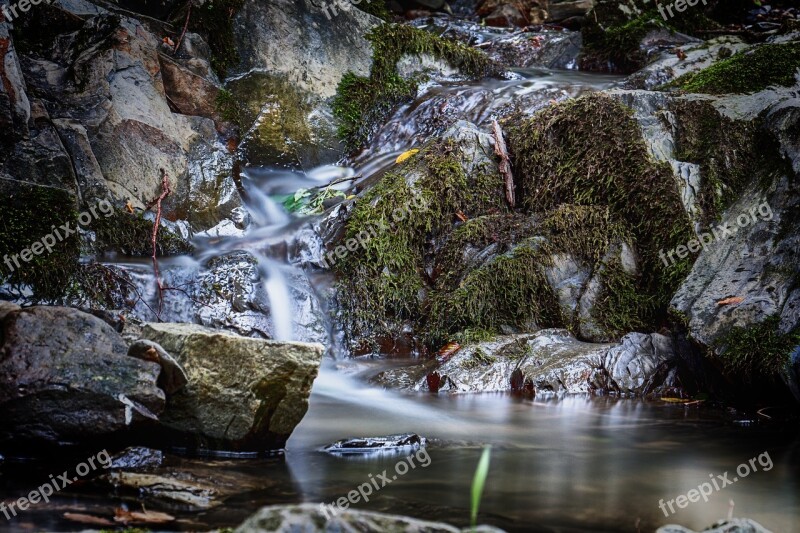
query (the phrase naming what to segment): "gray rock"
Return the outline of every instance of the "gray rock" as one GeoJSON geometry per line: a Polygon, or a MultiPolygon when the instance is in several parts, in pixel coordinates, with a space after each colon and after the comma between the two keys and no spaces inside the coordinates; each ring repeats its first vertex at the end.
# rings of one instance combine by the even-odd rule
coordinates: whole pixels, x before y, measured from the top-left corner
{"type": "Polygon", "coordinates": [[[620,343],[603,344],[582,342],[576,339],[566,330],[551,329],[532,334],[501,336],[489,342],[467,345],[446,360],[432,361],[417,365],[384,371],[371,379],[374,384],[405,390],[462,393],[514,391],[529,394],[566,394],[595,392],[612,393],[630,396],[643,396],[659,393],[667,388],[678,385],[677,366],[678,360],[669,338],[658,334],[649,335],[634,333],[625,336],[620,343]]]}
{"type": "Polygon", "coordinates": [[[351,509],[336,513],[320,504],[307,503],[307,504],[264,507],[248,519],[234,531],[238,533],[256,533],[260,532],[285,533],[300,531],[307,533],[335,533],[343,531],[358,531],[362,533],[383,533],[389,531],[399,533],[455,533],[471,531],[479,531],[487,533],[503,533],[499,529],[480,525],[477,529],[469,528],[462,530],[446,524],[429,522],[406,517],[366,511],[359,511],[351,509]]]}
{"type": "Polygon", "coordinates": [[[108,468],[114,470],[129,470],[137,471],[153,469],[161,466],[164,460],[163,454],[160,450],[156,450],[144,447],[129,447],[111,457],[111,463],[108,468]]]}
{"type": "Polygon", "coordinates": [[[3,414],[3,422],[0,426],[0,442],[19,446],[26,442],[38,444],[92,443],[136,427],[141,422],[154,419],[164,409],[164,393],[155,385],[160,368],[157,364],[128,357],[126,345],[117,332],[99,318],[73,309],[54,307],[32,307],[7,313],[2,320],[3,342],[0,352],[0,410],[3,414]]]}
{"type": "Polygon", "coordinates": [[[231,333],[189,324],[152,324],[145,325],[142,336],[159,344],[186,369],[189,383],[183,390],[170,397],[160,422],[176,432],[175,439],[188,445],[202,445],[209,448],[259,451],[282,448],[292,431],[307,411],[310,388],[318,372],[323,350],[321,345],[291,342],[279,342],[241,337],[231,333]]]}
{"type": "Polygon", "coordinates": [[[343,75],[349,71],[362,76],[368,76],[371,63],[371,47],[363,36],[382,21],[357,9],[339,10],[338,14],[328,18],[323,10],[330,2],[306,0],[280,0],[264,3],[257,0],[247,0],[234,18],[234,33],[242,63],[238,72],[243,73],[255,69],[278,75],[284,75],[292,85],[322,98],[329,98],[335,94],[337,86],[343,75]]]}
{"type": "MultiPolygon", "coordinates": [[[[747,519],[733,518],[735,519],[718,522],[709,528],[703,530],[702,533],[771,533],[771,532],[753,520],[747,519]]],[[[659,528],[655,533],[698,533],[690,529],[681,526],[673,525],[667,525],[659,528]]]]}

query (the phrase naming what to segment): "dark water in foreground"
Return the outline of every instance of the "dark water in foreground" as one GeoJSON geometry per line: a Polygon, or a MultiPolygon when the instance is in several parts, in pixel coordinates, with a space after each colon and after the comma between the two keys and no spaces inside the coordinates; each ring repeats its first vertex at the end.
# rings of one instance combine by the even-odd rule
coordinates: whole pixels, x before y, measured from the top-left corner
{"type": "MultiPolygon", "coordinates": [[[[427,457],[418,454],[417,466],[373,494],[368,503],[360,502],[354,508],[396,513],[468,526],[470,485],[483,445],[493,444],[491,467],[481,508],[481,521],[512,531],[638,531],[651,531],[663,524],[675,522],[698,530],[727,515],[733,500],[733,515],[755,519],[774,532],[800,532],[800,438],[796,432],[739,422],[728,413],[661,402],[582,397],[524,400],[501,394],[449,396],[399,395],[365,387],[360,380],[329,368],[316,381],[309,412],[290,440],[285,458],[250,460],[206,460],[170,457],[171,471],[186,470],[231,494],[221,506],[203,512],[144,499],[147,510],[165,511],[179,518],[169,529],[198,530],[236,525],[263,504],[333,501],[385,471],[390,479],[401,456],[385,455],[370,458],[336,457],[319,452],[319,447],[347,436],[374,436],[413,431],[431,439],[427,457]],[[671,500],[726,471],[732,484],[689,506],[667,519],[659,508],[659,499],[671,500]],[[770,455],[754,462],[757,471],[739,480],[735,468],[766,452],[770,455]]],[[[0,513],[0,531],[82,530],[86,527],[62,519],[65,512],[112,516],[114,508],[126,503],[132,511],[141,509],[135,493],[108,496],[109,489],[91,482],[66,488],[47,504],[40,503],[9,523],[0,513]]],[[[55,459],[55,465],[33,467],[25,463],[7,463],[0,480],[4,502],[25,495],[48,478],[86,458],[55,459]]]]}

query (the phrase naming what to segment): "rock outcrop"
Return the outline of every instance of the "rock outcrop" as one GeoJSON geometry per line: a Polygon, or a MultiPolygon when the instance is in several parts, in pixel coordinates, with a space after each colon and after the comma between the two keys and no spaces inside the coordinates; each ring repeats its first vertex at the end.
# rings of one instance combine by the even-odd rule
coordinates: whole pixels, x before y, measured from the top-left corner
{"type": "Polygon", "coordinates": [[[321,361],[323,349],[321,345],[279,342],[241,337],[234,334],[190,324],[147,324],[143,331],[144,338],[159,343],[185,370],[189,380],[187,386],[169,397],[161,421],[172,444],[215,449],[264,451],[282,448],[292,431],[308,410],[308,397],[321,361]]]}

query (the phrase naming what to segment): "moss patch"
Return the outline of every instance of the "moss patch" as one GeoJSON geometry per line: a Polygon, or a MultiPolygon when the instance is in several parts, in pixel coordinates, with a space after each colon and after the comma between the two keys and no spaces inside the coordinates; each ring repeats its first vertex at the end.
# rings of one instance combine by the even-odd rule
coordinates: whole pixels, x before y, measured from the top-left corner
{"type": "Polygon", "coordinates": [[[669,85],[693,93],[705,93],[709,94],[752,93],[763,90],[772,85],[791,86],[795,84],[795,75],[800,66],[800,43],[793,42],[782,44],[769,44],[760,46],[752,50],[742,52],[715,64],[699,72],[687,74],[677,79],[669,85]]]}
{"type": "Polygon", "coordinates": [[[497,358],[487,353],[480,347],[476,347],[473,351],[469,358],[463,361],[460,366],[465,369],[469,370],[476,369],[476,368],[489,366],[497,362],[497,358]]]}
{"type": "Polygon", "coordinates": [[[456,42],[438,37],[428,32],[404,25],[384,24],[373,29],[366,36],[373,48],[373,63],[369,78],[357,76],[348,72],[340,83],[332,105],[335,116],[340,120],[339,135],[350,149],[356,149],[366,143],[394,106],[413,98],[420,80],[416,79],[407,80],[398,75],[396,65],[404,55],[428,55],[444,60],[468,76],[478,78],[494,73],[487,55],[456,42]]]}
{"type": "MultiPolygon", "coordinates": [[[[586,256],[602,248],[605,233],[623,232],[640,255],[639,269],[643,273],[635,282],[611,274],[615,269],[613,264],[607,265],[608,303],[623,313],[612,321],[616,329],[624,325],[653,324],[666,312],[669,299],[690,268],[693,257],[667,268],[659,258],[658,250],[673,248],[694,238],[689,221],[683,208],[671,168],[652,159],[642,138],[640,130],[628,108],[602,94],[594,94],[553,106],[528,119],[518,120],[508,128],[510,145],[513,153],[519,200],[527,210],[537,213],[548,213],[563,204],[608,209],[596,211],[590,210],[581,215],[592,225],[599,224],[597,233],[585,234],[575,247],[586,256]],[[615,295],[615,291],[624,289],[624,296],[615,295]]],[[[574,219],[576,211],[557,215],[550,224],[556,228],[574,219]]]]}
{"type": "Polygon", "coordinates": [[[782,334],[777,330],[781,318],[777,315],[773,315],[760,323],[747,327],[735,327],[715,344],[722,349],[720,357],[723,367],[728,374],[750,382],[763,377],[770,378],[779,376],[787,370],[792,350],[800,344],[800,328],[786,334],[782,334]]]}
{"type": "Polygon", "coordinates": [[[75,233],[64,238],[59,228],[66,223],[72,231],[77,227],[76,201],[73,194],[65,190],[50,187],[21,185],[17,190],[5,193],[6,201],[0,213],[0,258],[10,257],[13,272],[6,263],[0,264],[0,280],[15,289],[30,286],[35,301],[50,301],[61,297],[78,269],[78,261],[80,253],[80,237],[75,233]],[[19,268],[13,261],[12,257],[29,248],[47,235],[54,235],[57,230],[64,240],[56,243],[50,254],[43,249],[38,256],[29,252],[31,260],[26,262],[19,258],[19,268]]]}
{"type": "Polygon", "coordinates": [[[371,0],[369,1],[363,1],[356,5],[357,8],[363,11],[379,18],[387,22],[392,20],[392,15],[386,4],[386,0],[371,0]]]}
{"type": "MultiPolygon", "coordinates": [[[[132,214],[116,210],[111,217],[97,219],[90,228],[96,232],[98,251],[114,251],[125,255],[147,257],[152,255],[152,239],[153,222],[144,218],[142,213],[132,214]]],[[[159,256],[187,253],[192,250],[191,245],[185,240],[162,227],[158,233],[156,243],[156,251],[159,256]]]]}

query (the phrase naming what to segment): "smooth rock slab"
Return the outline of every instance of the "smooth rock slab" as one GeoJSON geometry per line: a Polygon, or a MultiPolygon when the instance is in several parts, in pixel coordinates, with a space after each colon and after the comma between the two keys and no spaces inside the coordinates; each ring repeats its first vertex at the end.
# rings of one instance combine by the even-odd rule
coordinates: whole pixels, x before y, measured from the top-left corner
{"type": "Polygon", "coordinates": [[[172,430],[167,437],[172,444],[240,451],[259,451],[280,449],[307,411],[311,386],[317,375],[324,348],[318,344],[274,341],[241,337],[227,331],[215,330],[192,324],[152,323],[143,327],[143,337],[158,343],[184,368],[189,381],[185,388],[170,397],[160,422],[172,430]]]}

